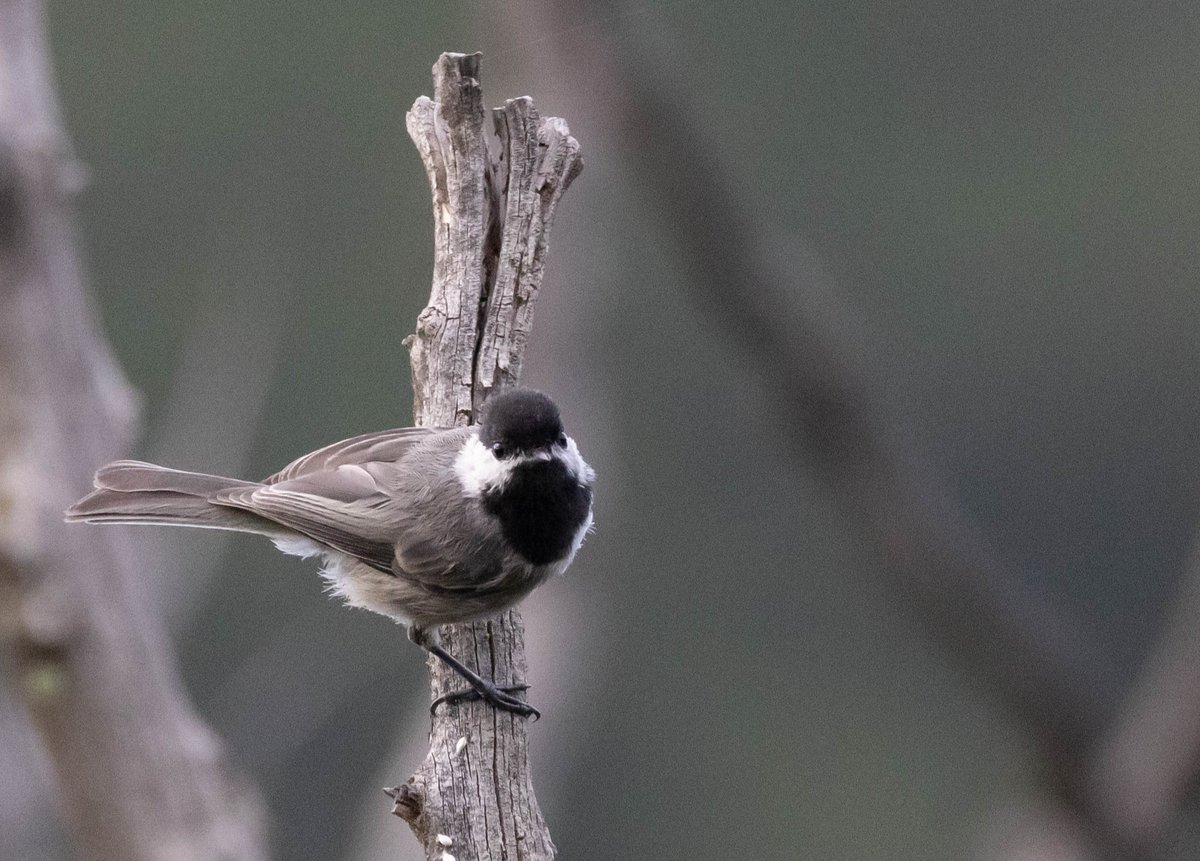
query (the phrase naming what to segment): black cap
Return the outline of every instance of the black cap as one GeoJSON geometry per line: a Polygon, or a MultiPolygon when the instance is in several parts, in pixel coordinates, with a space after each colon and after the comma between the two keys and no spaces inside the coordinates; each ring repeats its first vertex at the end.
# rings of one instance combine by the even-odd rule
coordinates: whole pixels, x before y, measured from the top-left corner
{"type": "Polygon", "coordinates": [[[539,392],[528,389],[512,389],[493,396],[486,404],[480,430],[480,440],[488,448],[498,443],[506,447],[528,451],[553,444],[564,431],[558,408],[550,398],[539,392]]]}

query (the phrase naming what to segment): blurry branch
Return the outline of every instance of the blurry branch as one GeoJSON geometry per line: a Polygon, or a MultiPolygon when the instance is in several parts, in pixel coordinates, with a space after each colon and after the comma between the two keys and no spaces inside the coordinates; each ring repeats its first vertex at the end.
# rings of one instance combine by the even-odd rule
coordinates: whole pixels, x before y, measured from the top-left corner
{"type": "MultiPolygon", "coordinates": [[[[720,164],[687,129],[687,115],[676,102],[661,98],[672,86],[639,86],[638,114],[628,120],[641,133],[643,178],[655,201],[667,207],[690,260],[691,286],[713,315],[756,361],[769,382],[792,439],[808,454],[840,499],[871,531],[899,587],[953,655],[1015,711],[1057,766],[1073,814],[1093,830],[1092,839],[1105,855],[1140,858],[1158,850],[1200,768],[1200,548],[1196,552],[1170,626],[1139,683],[1108,729],[1118,697],[1113,673],[1068,616],[1039,597],[1022,593],[1018,574],[1002,565],[964,522],[947,489],[938,486],[929,467],[889,438],[863,380],[845,364],[836,344],[820,327],[821,311],[803,306],[817,298],[804,282],[775,262],[789,258],[785,248],[757,242],[753,222],[733,209],[734,194],[719,194],[720,164]],[[799,314],[779,289],[793,289],[799,314]]],[[[635,61],[621,63],[626,75],[654,78],[635,61]]]]}
{"type": "MultiPolygon", "coordinates": [[[[529,98],[509,99],[504,107],[485,112],[479,78],[480,55],[443,54],[434,67],[434,99],[418,98],[408,115],[408,130],[425,165],[431,186],[435,233],[435,260],[431,296],[411,339],[415,420],[426,427],[470,424],[491,392],[516,383],[530,329],[553,217],[559,198],[582,168],[579,147],[560,118],[540,118],[529,98]]],[[[408,821],[430,860],[444,855],[481,861],[505,858],[547,861],[555,852],[535,797],[530,774],[525,720],[476,702],[441,710],[433,720],[428,757],[409,782],[388,792],[395,800],[395,813],[408,821]]],[[[442,645],[485,677],[505,684],[526,677],[524,635],[518,611],[482,622],[441,628],[442,645]]],[[[429,662],[433,697],[457,688],[462,681],[432,657],[429,662]]]]}
{"type": "MultiPolygon", "coordinates": [[[[1019,575],[1002,564],[954,508],[951,493],[932,478],[932,469],[895,439],[862,370],[848,356],[840,297],[824,291],[794,241],[783,241],[739,202],[745,198],[727,185],[727,170],[695,122],[704,113],[690,110],[680,95],[688,88],[632,51],[618,51],[621,34],[608,27],[588,30],[589,55],[556,64],[566,76],[587,69],[588,80],[570,82],[593,95],[595,127],[610,130],[628,153],[637,182],[678,245],[686,282],[701,305],[736,345],[753,358],[771,393],[781,430],[824,478],[840,505],[864,526],[881,555],[898,591],[910,601],[923,621],[975,678],[984,679],[1060,763],[1079,762],[1100,730],[1115,699],[1112,674],[1068,617],[1021,588],[1019,575]]],[[[520,0],[524,21],[538,20],[563,29],[590,14],[591,4],[576,0],[560,3],[520,0]]]]}
{"type": "MultiPolygon", "coordinates": [[[[1111,852],[1131,856],[1149,848],[1176,814],[1182,794],[1200,767],[1200,581],[1177,610],[1176,622],[1104,746],[1092,754],[1118,702],[1114,675],[1087,637],[1061,612],[1021,587],[1021,575],[1002,564],[956,510],[952,494],[935,479],[931,468],[894,438],[863,373],[848,361],[844,322],[829,314],[838,297],[822,294],[811,264],[803,263],[795,242],[782,242],[738,203],[742,197],[723,185],[721,162],[677,94],[687,90],[634,52],[617,52],[619,33],[589,28],[587,55],[557,64],[563,74],[586,68],[588,91],[596,95],[594,126],[614,130],[631,154],[642,187],[677,241],[691,289],[719,326],[755,361],[772,392],[783,430],[825,479],[843,508],[867,528],[899,590],[952,655],[1018,716],[1059,770],[1056,776],[1077,819],[1111,852]]],[[[590,14],[590,5],[576,0],[560,4],[523,0],[515,5],[525,18],[564,28],[590,14]]]]}
{"type": "Polygon", "coordinates": [[[43,4],[37,0],[0,0],[0,637],[8,669],[53,762],[61,801],[83,857],[91,859],[214,859],[255,861],[266,857],[263,816],[255,792],[228,768],[219,740],[191,713],[161,621],[151,610],[122,531],[68,528],[61,511],[88,486],[93,467],[125,452],[136,426],[136,401],[100,334],[95,312],[86,294],[77,248],[72,197],[81,180],[59,120],[47,47],[43,4]]]}
{"type": "Polygon", "coordinates": [[[969,857],[978,861],[1092,861],[1105,855],[1099,854],[1092,835],[1086,825],[1071,807],[1055,800],[1045,800],[1026,807],[1007,807],[995,812],[991,820],[975,837],[975,845],[969,857]]]}
{"type": "Polygon", "coordinates": [[[1159,849],[1184,802],[1186,793],[1200,773],[1200,542],[1198,538],[1180,582],[1179,592],[1160,640],[1093,758],[1085,785],[1088,803],[1095,806],[1103,819],[1112,822],[1130,849],[1143,854],[1159,849]]]}

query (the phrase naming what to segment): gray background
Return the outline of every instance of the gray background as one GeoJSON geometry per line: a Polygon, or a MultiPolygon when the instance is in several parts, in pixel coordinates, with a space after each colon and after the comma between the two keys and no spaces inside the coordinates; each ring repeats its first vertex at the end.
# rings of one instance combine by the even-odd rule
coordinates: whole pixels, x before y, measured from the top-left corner
{"type": "MultiPolygon", "coordinates": [[[[566,26],[508,28],[500,3],[52,2],[52,33],[66,123],[91,177],[81,203],[89,269],[115,349],[145,402],[142,454],[179,466],[260,476],[326,441],[411,420],[405,336],[427,296],[432,255],[427,182],[403,124],[440,50],[483,50],[486,99],[531,94],[543,112],[568,118],[588,164],[560,210],[525,381],[553,393],[599,476],[597,529],[569,574],[528,600],[534,698],[547,716],[530,730],[542,805],[563,858],[963,858],[1001,812],[1033,794],[1040,771],[1033,746],[999,703],[931,640],[883,583],[871,546],[788,445],[756,368],[695,304],[671,229],[633,178],[639,144],[598,126],[591,93],[564,89],[554,58],[603,46],[667,67],[741,205],[819,261],[831,284],[849,298],[853,339],[897,430],[930,458],[972,520],[1035,591],[1081,621],[1129,682],[1154,635],[1187,551],[1197,515],[1198,233],[1197,16],[1186,4],[1048,3],[668,3],[601,7],[566,26]]],[[[416,760],[388,752],[420,730],[426,695],[422,658],[393,623],[325,600],[312,565],[277,555],[266,541],[179,535],[184,562],[146,575],[173,616],[183,671],[196,702],[267,796],[281,859],[396,857],[410,839],[377,788],[404,779],[416,760]]]]}

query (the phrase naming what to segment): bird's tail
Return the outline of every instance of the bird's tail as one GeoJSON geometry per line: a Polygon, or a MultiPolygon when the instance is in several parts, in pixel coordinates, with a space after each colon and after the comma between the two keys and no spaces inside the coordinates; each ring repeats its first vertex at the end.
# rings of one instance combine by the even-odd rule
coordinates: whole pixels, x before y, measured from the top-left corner
{"type": "Polygon", "coordinates": [[[251,512],[214,503],[209,500],[218,493],[243,487],[254,487],[256,483],[198,473],[177,470],[143,462],[125,460],[105,465],[94,475],[95,490],[65,511],[67,521],[75,522],[179,525],[258,533],[273,537],[290,532],[276,524],[251,512]]]}

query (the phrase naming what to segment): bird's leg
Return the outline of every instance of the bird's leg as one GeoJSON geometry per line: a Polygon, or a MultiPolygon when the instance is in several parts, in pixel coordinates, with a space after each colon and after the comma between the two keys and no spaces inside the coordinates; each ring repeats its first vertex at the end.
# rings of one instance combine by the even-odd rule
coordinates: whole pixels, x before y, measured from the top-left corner
{"type": "Polygon", "coordinates": [[[481,698],[496,708],[514,713],[524,717],[532,717],[537,720],[541,712],[513,694],[527,690],[529,686],[524,683],[501,687],[484,679],[464,665],[438,645],[433,645],[426,648],[433,654],[453,669],[470,684],[470,688],[451,692],[438,697],[431,706],[431,713],[435,713],[438,706],[443,704],[452,705],[481,698]]]}
{"type": "Polygon", "coordinates": [[[483,678],[445,650],[440,644],[436,630],[431,631],[415,626],[409,626],[409,639],[441,660],[470,684],[470,688],[447,693],[435,699],[431,706],[431,713],[435,713],[438,706],[443,704],[452,705],[477,699],[481,699],[496,708],[525,717],[540,718],[540,712],[514,694],[527,690],[529,686],[523,683],[501,687],[483,678]]]}

